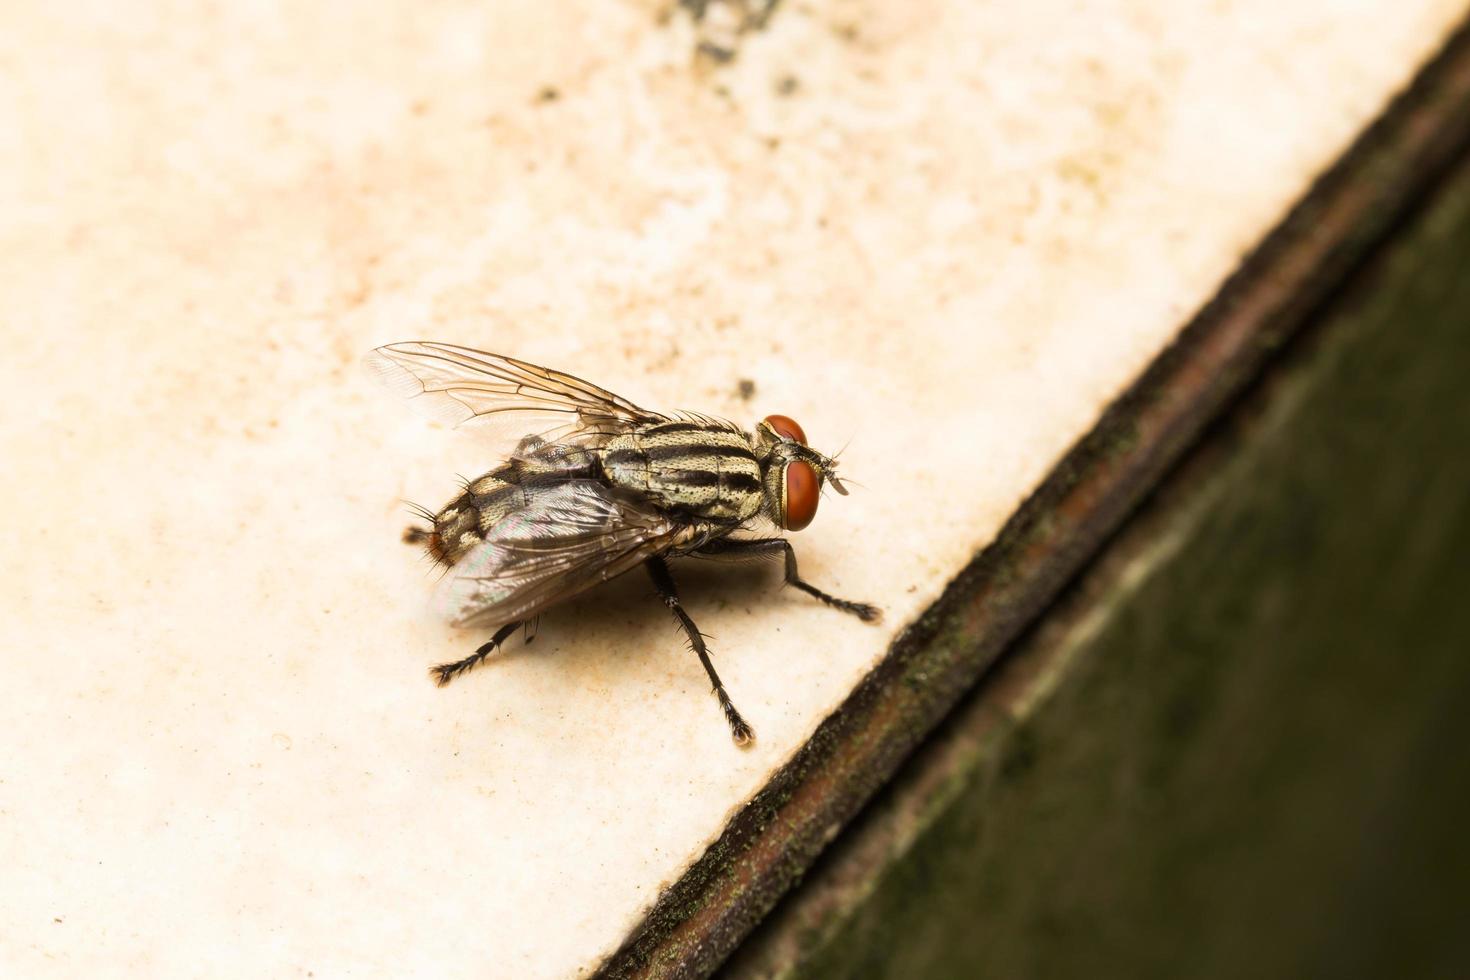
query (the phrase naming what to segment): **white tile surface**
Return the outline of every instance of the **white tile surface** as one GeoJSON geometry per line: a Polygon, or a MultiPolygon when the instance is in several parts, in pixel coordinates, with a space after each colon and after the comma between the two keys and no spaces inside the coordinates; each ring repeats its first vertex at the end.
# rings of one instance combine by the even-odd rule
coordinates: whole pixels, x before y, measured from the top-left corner
{"type": "Polygon", "coordinates": [[[0,383],[4,739],[0,743],[0,965],[5,976],[358,975],[562,977],[596,962],[843,696],[1094,419],[1467,11],[1459,0],[1034,3],[786,3],[727,70],[695,72],[686,22],[658,23],[659,2],[439,4],[10,5],[0,15],[0,383]],[[796,543],[813,582],[887,607],[881,630],[824,610],[750,572],[683,571],[683,588],[732,694],[761,736],[753,751],[734,749],[698,666],[639,576],[545,621],[538,641],[440,692],[424,670],[479,643],[432,620],[429,569],[399,541],[403,497],[436,507],[493,459],[373,391],[355,364],[370,345],[425,336],[500,350],[583,374],[652,407],[688,407],[750,420],[774,411],[797,417],[863,488],[829,500],[796,543]],[[749,406],[734,395],[740,377],[758,386],[749,406]]]}

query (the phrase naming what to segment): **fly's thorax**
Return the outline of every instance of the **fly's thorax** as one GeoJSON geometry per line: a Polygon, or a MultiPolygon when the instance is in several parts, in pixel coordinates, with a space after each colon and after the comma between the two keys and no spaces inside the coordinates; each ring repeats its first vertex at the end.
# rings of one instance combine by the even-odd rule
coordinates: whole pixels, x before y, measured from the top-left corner
{"type": "Polygon", "coordinates": [[[723,424],[692,421],[675,421],[646,426],[611,440],[602,451],[603,474],[610,484],[648,498],[660,506],[696,518],[722,522],[742,522],[757,516],[764,507],[762,472],[747,435],[723,424]]]}

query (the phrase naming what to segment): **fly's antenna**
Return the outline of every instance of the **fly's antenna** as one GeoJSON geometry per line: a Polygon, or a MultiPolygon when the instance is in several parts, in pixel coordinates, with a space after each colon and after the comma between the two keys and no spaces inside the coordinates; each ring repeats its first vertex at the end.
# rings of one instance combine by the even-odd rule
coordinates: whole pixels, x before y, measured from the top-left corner
{"type": "Polygon", "coordinates": [[[838,451],[830,456],[821,456],[821,462],[823,479],[823,490],[825,491],[826,484],[830,484],[835,492],[844,496],[848,495],[847,484],[861,487],[861,484],[845,479],[839,480],[835,473],[840,458],[850,445],[851,439],[850,437],[838,451]]]}
{"type": "Polygon", "coordinates": [[[849,495],[848,486],[852,486],[866,490],[866,486],[857,481],[845,477],[839,480],[835,473],[837,466],[837,461],[834,457],[829,459],[823,469],[824,485],[830,484],[835,492],[844,496],[849,495]]]}
{"type": "Polygon", "coordinates": [[[812,450],[806,450],[821,473],[823,491],[829,483],[836,493],[845,496],[849,494],[846,488],[846,481],[835,476],[841,449],[837,455],[827,456],[812,450]]]}

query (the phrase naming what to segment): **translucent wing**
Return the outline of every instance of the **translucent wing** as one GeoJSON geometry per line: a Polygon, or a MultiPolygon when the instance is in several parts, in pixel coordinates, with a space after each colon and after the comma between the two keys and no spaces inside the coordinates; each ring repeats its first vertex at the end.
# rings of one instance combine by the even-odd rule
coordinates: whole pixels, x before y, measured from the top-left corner
{"type": "Polygon", "coordinates": [[[672,546],[687,530],[659,514],[613,497],[606,487],[592,480],[569,482],[539,493],[525,508],[501,520],[479,545],[453,566],[441,585],[436,604],[455,626],[495,626],[531,617],[552,605],[629,570],[672,546]]]}
{"type": "Polygon", "coordinates": [[[451,426],[472,426],[511,444],[530,434],[551,442],[570,442],[582,445],[599,445],[638,424],[665,421],[668,417],[641,408],[615,394],[574,376],[501,355],[443,343],[420,341],[385,345],[367,354],[365,363],[382,381],[451,426]]]}

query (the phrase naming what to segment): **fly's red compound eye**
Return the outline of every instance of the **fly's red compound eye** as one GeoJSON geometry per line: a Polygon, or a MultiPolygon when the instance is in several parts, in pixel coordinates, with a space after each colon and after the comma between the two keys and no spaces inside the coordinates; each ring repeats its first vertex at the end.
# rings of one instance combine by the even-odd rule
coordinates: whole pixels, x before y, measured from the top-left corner
{"type": "Polygon", "coordinates": [[[806,445],[806,438],[803,430],[799,424],[789,417],[782,415],[769,415],[763,421],[779,435],[785,438],[793,440],[802,445],[806,445]]]}
{"type": "Polygon", "coordinates": [[[815,470],[809,462],[798,460],[786,464],[783,478],[782,519],[781,525],[785,530],[798,531],[808,526],[814,518],[820,497],[820,482],[815,470]]]}

